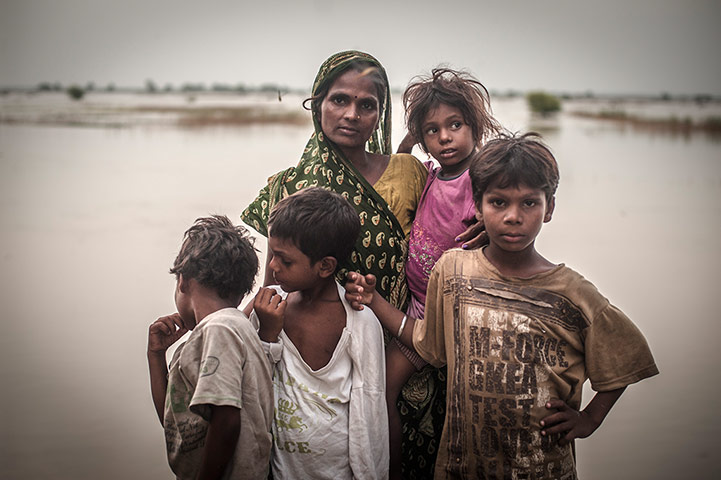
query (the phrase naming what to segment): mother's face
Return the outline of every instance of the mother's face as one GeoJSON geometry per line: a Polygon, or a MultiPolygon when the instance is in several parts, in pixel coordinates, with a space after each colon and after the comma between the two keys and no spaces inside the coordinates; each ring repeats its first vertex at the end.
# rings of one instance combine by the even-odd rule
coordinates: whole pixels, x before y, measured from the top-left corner
{"type": "Polygon", "coordinates": [[[351,149],[364,148],[367,141],[377,126],[379,120],[380,108],[376,86],[371,76],[351,69],[338,77],[330,87],[321,104],[321,126],[324,136],[340,147],[351,149]]]}

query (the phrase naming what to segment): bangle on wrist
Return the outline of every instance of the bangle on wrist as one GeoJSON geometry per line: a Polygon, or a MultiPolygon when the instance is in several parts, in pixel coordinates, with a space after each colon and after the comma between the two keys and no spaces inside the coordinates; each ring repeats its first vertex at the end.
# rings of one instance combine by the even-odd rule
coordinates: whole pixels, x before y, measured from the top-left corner
{"type": "Polygon", "coordinates": [[[396,336],[398,338],[400,338],[402,334],[406,324],[407,320],[407,315],[404,315],[400,326],[396,336]]]}

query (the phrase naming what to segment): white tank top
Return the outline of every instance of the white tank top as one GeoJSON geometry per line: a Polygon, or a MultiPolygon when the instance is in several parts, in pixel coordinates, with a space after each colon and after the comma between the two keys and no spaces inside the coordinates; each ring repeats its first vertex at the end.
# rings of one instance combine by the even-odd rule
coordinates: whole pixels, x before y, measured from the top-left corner
{"type": "Polygon", "coordinates": [[[352,382],[352,363],[348,348],[350,339],[349,329],[345,328],[328,364],[318,370],[312,370],[304,361],[295,346],[283,331],[279,334],[284,346],[281,361],[276,364],[274,375],[274,397],[276,402],[274,410],[272,470],[274,479],[352,479],[352,472],[349,463],[348,428],[348,413],[352,382]]]}

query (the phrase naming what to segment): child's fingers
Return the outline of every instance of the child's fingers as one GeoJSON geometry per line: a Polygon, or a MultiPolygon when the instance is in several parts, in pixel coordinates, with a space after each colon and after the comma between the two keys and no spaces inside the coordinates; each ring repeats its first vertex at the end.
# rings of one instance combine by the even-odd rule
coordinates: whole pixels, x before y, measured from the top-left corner
{"type": "Polygon", "coordinates": [[[353,299],[349,299],[349,303],[352,309],[359,311],[363,310],[364,306],[361,300],[360,296],[357,296],[353,299]]]}
{"type": "Polygon", "coordinates": [[[265,287],[261,287],[261,288],[256,295],[255,299],[253,304],[255,308],[263,307],[268,305],[272,302],[273,297],[277,295],[277,292],[273,289],[265,287]]]}
{"type": "Polygon", "coordinates": [[[361,286],[356,283],[347,283],[345,287],[346,291],[349,295],[353,295],[358,294],[363,292],[363,287],[361,286]]]}
{"type": "Polygon", "coordinates": [[[557,399],[553,399],[548,401],[545,405],[547,409],[554,409],[565,410],[570,408],[563,400],[557,399]]]}
{"type": "Polygon", "coordinates": [[[169,327],[163,322],[159,321],[155,321],[150,325],[149,330],[150,335],[168,335],[172,333],[169,327]]]}
{"type": "Polygon", "coordinates": [[[479,248],[489,243],[488,236],[486,232],[482,231],[475,237],[469,240],[463,244],[462,248],[466,249],[470,249],[470,250],[479,248]]]}
{"type": "Polygon", "coordinates": [[[541,429],[541,435],[543,436],[566,433],[559,441],[560,444],[563,445],[576,437],[574,433],[575,424],[571,421],[564,421],[564,422],[545,428],[541,429]]]}
{"type": "Polygon", "coordinates": [[[284,313],[287,306],[287,301],[283,299],[281,299],[277,307],[278,310],[278,314],[282,316],[284,313]]]}
{"type": "Polygon", "coordinates": [[[540,422],[541,427],[550,427],[565,421],[569,418],[565,413],[555,413],[542,419],[540,422]]]}
{"type": "Polygon", "coordinates": [[[284,313],[287,303],[280,295],[276,293],[275,295],[270,298],[270,305],[272,309],[277,310],[279,314],[284,313]]]}
{"type": "Polygon", "coordinates": [[[173,333],[178,329],[183,329],[182,319],[181,321],[179,314],[176,313],[171,315],[161,317],[156,320],[150,327],[150,333],[169,335],[173,333]]]}

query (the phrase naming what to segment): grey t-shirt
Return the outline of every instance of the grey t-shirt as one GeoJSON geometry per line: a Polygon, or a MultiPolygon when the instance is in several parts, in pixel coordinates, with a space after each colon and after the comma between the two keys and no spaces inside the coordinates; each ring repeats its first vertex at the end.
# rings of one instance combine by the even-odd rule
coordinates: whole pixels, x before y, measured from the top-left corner
{"type": "Polygon", "coordinates": [[[270,431],[273,414],[273,395],[271,366],[262,348],[256,331],[242,312],[234,308],[226,308],[208,315],[197,325],[186,342],[177,348],[170,365],[164,422],[169,465],[179,479],[196,479],[200,467],[212,406],[231,406],[240,409],[241,429],[234,455],[226,470],[224,478],[267,479],[272,439],[270,431]]]}

